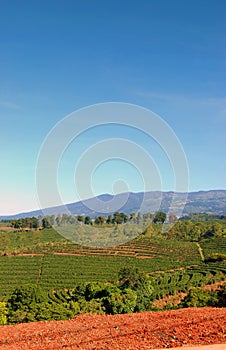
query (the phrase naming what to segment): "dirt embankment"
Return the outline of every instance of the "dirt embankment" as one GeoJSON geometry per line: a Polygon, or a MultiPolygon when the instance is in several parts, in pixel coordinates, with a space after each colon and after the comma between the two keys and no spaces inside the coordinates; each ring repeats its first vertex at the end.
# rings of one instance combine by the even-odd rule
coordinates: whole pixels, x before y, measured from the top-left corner
{"type": "Polygon", "coordinates": [[[181,346],[203,345],[216,344],[226,344],[226,308],[214,308],[206,307],[204,308],[195,308],[175,310],[160,312],[148,312],[133,314],[108,316],[110,315],[81,315],[72,320],[66,321],[61,321],[41,322],[11,326],[4,326],[0,327],[0,350],[24,350],[33,349],[37,350],[82,349],[92,350],[96,349],[123,350],[174,348],[181,346]]]}

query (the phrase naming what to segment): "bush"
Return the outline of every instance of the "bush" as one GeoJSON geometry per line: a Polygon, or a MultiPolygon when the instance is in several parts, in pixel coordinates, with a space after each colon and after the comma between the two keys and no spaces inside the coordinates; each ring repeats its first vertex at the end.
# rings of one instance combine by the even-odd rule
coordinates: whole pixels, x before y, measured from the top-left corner
{"type": "Polygon", "coordinates": [[[78,307],[76,310],[75,304],[65,303],[58,303],[49,301],[47,294],[42,291],[40,287],[30,285],[32,286],[22,287],[16,288],[12,295],[8,300],[7,305],[9,311],[8,314],[8,319],[9,323],[17,323],[37,321],[50,320],[65,320],[74,317],[75,314],[78,313],[78,307]]]}
{"type": "Polygon", "coordinates": [[[80,314],[88,313],[89,314],[105,314],[105,311],[102,305],[102,304],[101,300],[95,299],[93,299],[89,301],[87,301],[83,299],[84,300],[80,300],[79,305],[80,310],[80,314]]]}
{"type": "Polygon", "coordinates": [[[118,288],[116,286],[115,290],[111,289],[111,291],[109,288],[109,294],[107,297],[103,298],[103,305],[105,310],[107,314],[121,314],[130,313],[134,312],[134,310],[136,306],[137,299],[137,295],[133,290],[129,289],[125,289],[122,291],[118,288]]]}
{"type": "Polygon", "coordinates": [[[137,268],[133,269],[126,268],[122,268],[119,272],[119,288],[122,290],[130,289],[136,293],[137,297],[136,301],[136,305],[134,309],[134,312],[138,312],[150,310],[151,309],[152,299],[152,294],[154,289],[151,283],[150,277],[144,273],[138,270],[137,268]]]}
{"type": "Polygon", "coordinates": [[[191,287],[187,295],[181,303],[180,306],[183,307],[198,307],[211,306],[215,306],[218,302],[218,297],[216,292],[210,291],[204,291],[202,288],[198,287],[191,287]]]}

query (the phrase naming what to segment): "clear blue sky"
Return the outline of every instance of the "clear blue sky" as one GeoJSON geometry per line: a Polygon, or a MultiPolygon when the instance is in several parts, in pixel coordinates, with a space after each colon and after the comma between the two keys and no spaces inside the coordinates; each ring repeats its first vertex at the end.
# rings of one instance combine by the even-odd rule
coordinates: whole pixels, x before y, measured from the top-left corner
{"type": "MultiPolygon", "coordinates": [[[[222,0],[191,0],[187,1],[183,0],[107,0],[33,0],[2,0],[0,8],[0,111],[1,131],[0,214],[9,214],[38,208],[35,192],[35,166],[40,147],[47,133],[64,117],[75,110],[92,104],[113,101],[125,102],[139,105],[149,109],[161,116],[172,128],[182,144],[188,160],[190,175],[190,190],[213,189],[226,189],[226,20],[226,2],[222,0]]],[[[115,181],[118,177],[130,181],[129,189],[135,191],[142,190],[136,170],[114,160],[110,165],[106,163],[94,173],[94,193],[111,192],[110,180],[115,181]],[[110,170],[119,168],[115,176],[110,170]]],[[[62,177],[59,181],[66,201],[75,201],[69,181],[70,160],[74,164],[84,143],[85,137],[75,153],[68,151],[62,177]]],[[[163,190],[173,190],[169,174],[169,183],[163,178],[163,190]]],[[[168,165],[159,164],[162,174],[167,172],[168,165]]],[[[88,144],[97,136],[88,133],[85,138],[90,137],[88,144]]],[[[139,142],[142,146],[146,141],[140,137],[139,142]]],[[[116,130],[112,130],[109,135],[117,134],[116,130]]]]}

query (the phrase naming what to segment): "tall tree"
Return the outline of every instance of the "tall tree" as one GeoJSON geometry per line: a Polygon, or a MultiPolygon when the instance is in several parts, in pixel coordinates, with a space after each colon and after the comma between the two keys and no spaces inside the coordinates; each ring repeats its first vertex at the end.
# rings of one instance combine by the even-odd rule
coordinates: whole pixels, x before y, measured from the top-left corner
{"type": "Polygon", "coordinates": [[[154,217],[153,219],[153,223],[158,223],[162,224],[166,221],[166,217],[167,217],[166,213],[165,213],[161,211],[160,212],[156,212],[154,217]]]}

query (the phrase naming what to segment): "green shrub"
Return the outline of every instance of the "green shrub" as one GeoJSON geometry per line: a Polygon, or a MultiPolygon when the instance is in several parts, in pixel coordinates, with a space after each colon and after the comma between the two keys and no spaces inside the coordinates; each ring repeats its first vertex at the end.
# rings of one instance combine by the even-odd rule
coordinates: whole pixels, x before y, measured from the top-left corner
{"type": "Polygon", "coordinates": [[[150,277],[146,274],[140,271],[136,268],[132,269],[128,268],[124,267],[126,268],[122,268],[119,272],[119,288],[122,290],[130,289],[136,293],[137,297],[136,301],[136,305],[134,309],[134,312],[138,312],[150,310],[151,309],[152,301],[152,294],[154,289],[152,285],[150,277]]]}
{"type": "Polygon", "coordinates": [[[217,304],[218,300],[217,293],[212,291],[204,291],[202,288],[198,287],[191,287],[187,295],[181,303],[180,306],[183,307],[196,307],[213,306],[217,304]]]}
{"type": "Polygon", "coordinates": [[[84,300],[80,300],[79,305],[81,315],[82,314],[86,313],[91,314],[105,314],[105,311],[102,305],[102,304],[101,300],[95,299],[93,299],[89,301],[87,301],[83,299],[84,300]]]}
{"type": "Polygon", "coordinates": [[[133,290],[129,289],[124,289],[122,292],[119,288],[115,288],[115,290],[111,289],[111,292],[109,288],[109,294],[107,297],[103,298],[103,305],[105,310],[107,314],[121,314],[130,313],[134,312],[137,302],[137,295],[133,290]]]}

